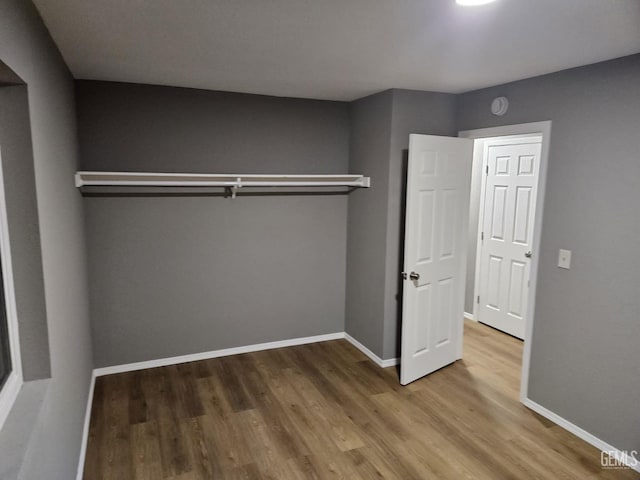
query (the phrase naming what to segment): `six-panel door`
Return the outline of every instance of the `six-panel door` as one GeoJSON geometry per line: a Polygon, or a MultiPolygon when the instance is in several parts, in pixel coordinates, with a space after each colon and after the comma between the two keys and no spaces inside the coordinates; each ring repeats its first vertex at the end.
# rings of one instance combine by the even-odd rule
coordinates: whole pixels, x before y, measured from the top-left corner
{"type": "Polygon", "coordinates": [[[470,182],[470,171],[473,141],[467,139],[421,135],[410,135],[405,228],[405,271],[409,277],[404,281],[402,340],[401,383],[406,384],[455,361],[459,356],[461,347],[466,253],[466,240],[468,224],[470,182]]]}
{"type": "Polygon", "coordinates": [[[541,138],[512,139],[487,142],[485,147],[486,173],[481,231],[480,276],[478,311],[478,320],[482,322],[519,338],[524,339],[529,287],[530,259],[532,255],[533,230],[541,148],[541,138]]]}

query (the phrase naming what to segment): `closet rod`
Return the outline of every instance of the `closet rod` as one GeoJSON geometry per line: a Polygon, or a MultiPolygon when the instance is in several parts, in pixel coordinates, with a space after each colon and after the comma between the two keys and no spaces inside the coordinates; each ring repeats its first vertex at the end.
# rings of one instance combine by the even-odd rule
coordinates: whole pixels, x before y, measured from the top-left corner
{"type": "Polygon", "coordinates": [[[150,186],[163,187],[167,186],[182,187],[229,187],[233,188],[250,187],[356,187],[366,188],[370,186],[370,178],[362,175],[339,174],[335,175],[284,175],[262,174],[207,174],[173,173],[112,172],[79,171],[75,175],[75,183],[78,188],[89,186],[150,186]]]}

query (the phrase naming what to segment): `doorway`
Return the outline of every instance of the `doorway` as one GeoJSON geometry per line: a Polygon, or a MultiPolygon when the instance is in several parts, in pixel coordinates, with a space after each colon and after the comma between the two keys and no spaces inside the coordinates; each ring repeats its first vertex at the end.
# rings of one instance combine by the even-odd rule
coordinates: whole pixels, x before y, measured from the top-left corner
{"type": "Polygon", "coordinates": [[[529,341],[532,330],[538,263],[535,253],[539,250],[549,138],[551,121],[460,132],[458,138],[410,134],[406,198],[402,337],[400,383],[405,385],[463,358],[464,307],[466,295],[476,289],[476,274],[475,263],[480,262],[478,273],[482,279],[496,284],[491,286],[477,282],[478,288],[487,290],[482,294],[494,318],[484,312],[483,321],[508,332],[517,319],[519,323],[510,333],[525,340],[522,367],[520,400],[527,397],[530,350],[529,341]],[[477,253],[477,235],[484,236],[485,244],[478,256],[474,255],[472,282],[465,275],[468,254],[477,253]],[[483,202],[482,225],[478,215],[469,215],[474,202],[469,200],[475,190],[477,198],[475,204],[480,205],[480,198],[492,198],[483,202]],[[499,243],[509,243],[507,251],[488,250],[486,239],[487,231],[499,243]],[[499,302],[490,298],[496,291],[507,299],[499,302]],[[469,229],[473,234],[473,247],[469,248],[469,229]],[[501,277],[505,279],[504,283],[494,282],[501,277]],[[508,308],[494,308],[505,303],[508,308]]]}
{"type": "Polygon", "coordinates": [[[535,302],[544,200],[551,122],[539,122],[480,129],[459,132],[459,137],[474,140],[469,226],[465,316],[503,331],[524,341],[520,395],[521,401],[527,397],[531,337],[535,312],[535,302]]]}

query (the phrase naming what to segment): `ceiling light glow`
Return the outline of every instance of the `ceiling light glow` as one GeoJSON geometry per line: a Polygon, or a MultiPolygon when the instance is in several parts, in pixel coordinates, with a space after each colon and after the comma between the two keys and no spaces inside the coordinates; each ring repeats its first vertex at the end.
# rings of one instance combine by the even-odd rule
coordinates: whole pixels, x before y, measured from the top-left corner
{"type": "Polygon", "coordinates": [[[460,5],[467,6],[475,6],[484,5],[493,2],[497,0],[456,0],[456,3],[460,5]]]}

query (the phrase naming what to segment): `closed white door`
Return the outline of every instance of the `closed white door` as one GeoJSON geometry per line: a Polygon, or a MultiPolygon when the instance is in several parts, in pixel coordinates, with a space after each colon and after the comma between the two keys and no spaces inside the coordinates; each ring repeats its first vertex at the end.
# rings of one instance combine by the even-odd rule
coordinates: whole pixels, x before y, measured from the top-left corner
{"type": "Polygon", "coordinates": [[[485,144],[485,182],[480,227],[480,266],[478,295],[476,299],[478,306],[477,312],[479,321],[519,338],[524,338],[529,290],[531,256],[537,253],[532,251],[533,231],[541,152],[541,137],[488,140],[485,144]]]}
{"type": "Polygon", "coordinates": [[[466,240],[468,227],[470,176],[473,142],[467,139],[412,134],[410,137],[405,224],[405,257],[404,274],[401,368],[401,383],[405,385],[461,358],[466,260],[466,240]]]}

